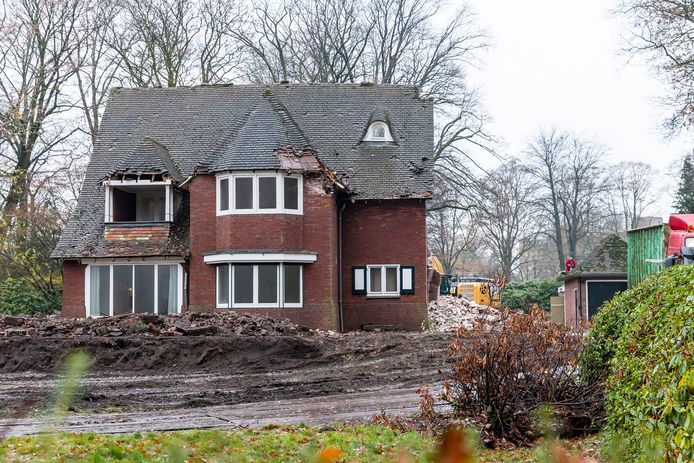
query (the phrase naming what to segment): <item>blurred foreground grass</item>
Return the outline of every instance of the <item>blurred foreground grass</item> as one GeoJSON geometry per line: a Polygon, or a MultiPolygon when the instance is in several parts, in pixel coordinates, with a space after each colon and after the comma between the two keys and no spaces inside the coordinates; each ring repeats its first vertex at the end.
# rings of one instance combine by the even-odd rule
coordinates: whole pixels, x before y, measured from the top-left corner
{"type": "MultiPolygon", "coordinates": [[[[57,434],[50,437],[50,446],[46,445],[45,437],[32,436],[0,440],[0,460],[7,462],[197,462],[255,462],[272,463],[305,462],[309,463],[368,462],[409,463],[438,461],[435,453],[438,443],[436,439],[413,431],[407,432],[395,431],[383,425],[340,425],[330,429],[323,429],[301,426],[231,431],[189,431],[158,433],[138,433],[118,435],[78,434],[57,434]]],[[[542,446],[535,448],[525,448],[503,451],[480,450],[477,456],[480,463],[503,462],[546,462],[542,446]]],[[[564,443],[570,453],[594,458],[597,453],[597,437],[564,443]]]]}

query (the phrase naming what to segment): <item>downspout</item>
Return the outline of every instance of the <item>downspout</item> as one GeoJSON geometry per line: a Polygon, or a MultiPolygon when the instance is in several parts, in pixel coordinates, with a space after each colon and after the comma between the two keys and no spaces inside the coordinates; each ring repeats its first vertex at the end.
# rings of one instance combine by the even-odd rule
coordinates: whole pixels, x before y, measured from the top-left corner
{"type": "Polygon", "coordinates": [[[338,293],[339,291],[338,300],[339,332],[344,332],[343,302],[343,273],[342,266],[343,260],[342,251],[343,247],[342,228],[343,220],[342,215],[346,206],[346,202],[342,202],[338,214],[338,293]]]}

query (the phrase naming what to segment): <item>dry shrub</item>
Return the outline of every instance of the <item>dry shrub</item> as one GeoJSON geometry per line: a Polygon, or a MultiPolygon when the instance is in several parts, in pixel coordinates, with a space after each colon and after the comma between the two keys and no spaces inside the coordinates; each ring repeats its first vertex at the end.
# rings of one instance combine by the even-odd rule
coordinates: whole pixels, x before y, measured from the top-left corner
{"type": "Polygon", "coordinates": [[[528,315],[517,313],[505,313],[497,330],[487,332],[480,326],[468,331],[461,328],[447,350],[453,362],[453,375],[444,385],[444,398],[452,405],[457,416],[476,419],[481,424],[486,435],[493,439],[504,439],[516,444],[528,443],[540,436],[540,430],[536,423],[537,411],[548,406],[552,411],[552,429],[563,438],[595,430],[600,413],[601,402],[597,388],[582,381],[576,363],[584,346],[580,336],[567,327],[550,322],[543,310],[536,307],[528,315]]]}

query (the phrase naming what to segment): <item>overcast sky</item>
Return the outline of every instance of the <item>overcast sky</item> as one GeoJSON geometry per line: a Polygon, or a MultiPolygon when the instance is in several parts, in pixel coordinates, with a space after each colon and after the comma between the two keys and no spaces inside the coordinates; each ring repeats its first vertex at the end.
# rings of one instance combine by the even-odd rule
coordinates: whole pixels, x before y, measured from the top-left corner
{"type": "MultiPolygon", "coordinates": [[[[657,100],[667,88],[642,61],[632,60],[620,53],[626,25],[610,12],[615,0],[584,0],[579,2],[563,0],[467,0],[478,16],[478,23],[488,33],[490,48],[480,55],[480,69],[471,75],[472,82],[482,90],[484,107],[493,120],[489,127],[492,133],[504,140],[499,152],[510,155],[519,153],[540,127],[557,126],[600,141],[609,150],[609,161],[636,160],[650,163],[660,168],[667,167],[694,146],[694,133],[685,133],[672,140],[666,140],[660,127],[668,112],[657,100]]],[[[669,200],[659,207],[665,215],[669,200]]]]}

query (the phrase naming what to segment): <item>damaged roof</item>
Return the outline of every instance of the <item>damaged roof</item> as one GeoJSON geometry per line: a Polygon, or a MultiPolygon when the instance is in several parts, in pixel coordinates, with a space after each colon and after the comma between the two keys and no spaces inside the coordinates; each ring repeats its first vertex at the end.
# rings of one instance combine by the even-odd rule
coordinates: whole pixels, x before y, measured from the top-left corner
{"type": "Polygon", "coordinates": [[[582,276],[594,274],[607,275],[615,275],[622,274],[626,275],[627,269],[627,257],[628,247],[627,242],[615,234],[609,234],[601,239],[599,243],[596,247],[577,267],[577,268],[565,276],[566,281],[582,276]]]}
{"type": "Polygon", "coordinates": [[[106,177],[125,172],[135,173],[149,169],[164,169],[167,174],[179,181],[200,172],[216,172],[247,169],[282,169],[323,166],[334,173],[335,179],[348,187],[355,199],[427,198],[431,195],[434,140],[432,100],[419,98],[416,89],[410,86],[343,84],[274,84],[270,85],[222,85],[187,87],[114,89],[107,104],[75,213],[64,229],[53,256],[63,258],[109,256],[104,241],[104,188],[101,182],[106,177]],[[376,114],[385,116],[395,138],[395,145],[381,146],[361,142],[367,127],[376,114]]]}
{"type": "Polygon", "coordinates": [[[169,155],[166,147],[147,136],[143,141],[132,149],[128,155],[113,170],[108,173],[107,177],[112,177],[120,175],[136,175],[161,174],[170,177],[177,182],[181,182],[183,178],[179,170],[169,155]]]}

